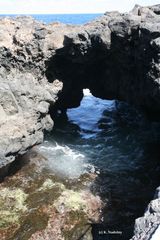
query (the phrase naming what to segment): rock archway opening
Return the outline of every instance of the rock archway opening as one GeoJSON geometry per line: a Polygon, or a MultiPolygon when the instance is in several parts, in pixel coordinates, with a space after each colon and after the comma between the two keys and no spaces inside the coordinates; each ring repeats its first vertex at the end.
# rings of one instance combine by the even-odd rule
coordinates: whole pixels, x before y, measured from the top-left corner
{"type": "Polygon", "coordinates": [[[63,43],[61,47],[56,50],[53,56],[46,61],[46,77],[50,83],[57,79],[63,82],[63,87],[56,105],[57,109],[65,110],[65,109],[78,107],[83,97],[83,89],[88,88],[94,96],[103,99],[124,101],[140,109],[153,119],[160,119],[160,105],[159,98],[160,94],[159,87],[159,35],[156,29],[157,24],[154,29],[150,30],[150,25],[140,26],[141,22],[136,22],[134,17],[131,21],[128,15],[124,17],[119,17],[119,13],[115,13],[115,18],[110,21],[110,17],[106,15],[103,22],[96,22],[91,25],[91,30],[86,24],[83,29],[79,28],[72,29],[70,34],[66,33],[63,37],[63,43]],[[99,26],[95,29],[96,24],[99,26]]]}
{"type": "Polygon", "coordinates": [[[159,183],[159,146],[160,141],[159,130],[160,126],[156,126],[146,120],[145,116],[132,107],[128,103],[112,100],[104,100],[93,96],[88,89],[83,90],[83,97],[79,107],[75,108],[68,108],[66,114],[61,110],[55,120],[55,125],[48,141],[51,145],[56,142],[57,146],[65,149],[64,154],[56,157],[58,168],[56,169],[67,176],[73,176],[74,173],[79,179],[81,185],[81,179],[85,178],[86,174],[96,175],[96,179],[88,186],[92,193],[100,196],[102,200],[106,203],[102,213],[103,220],[92,226],[93,230],[93,236],[96,240],[99,231],[115,229],[122,232],[124,239],[130,239],[133,234],[134,220],[142,215],[148,203],[153,197],[154,191],[159,183]],[[68,148],[71,154],[66,161],[66,154],[68,154],[68,148]]]}
{"type": "Polygon", "coordinates": [[[146,9],[134,9],[135,12],[131,18],[129,15],[120,15],[114,12],[114,17],[105,15],[104,21],[100,22],[91,23],[90,29],[86,26],[82,29],[80,28],[69,34],[64,35],[64,40],[61,48],[57,49],[55,55],[47,62],[46,75],[50,83],[57,79],[63,83],[63,90],[59,93],[57,103],[49,109],[55,121],[55,126],[53,130],[54,139],[59,144],[66,145],[83,154],[84,158],[84,164],[88,166],[94,166],[88,170],[99,173],[97,179],[91,188],[93,192],[98,193],[104,201],[109,202],[108,206],[104,210],[104,217],[105,225],[124,231],[124,239],[129,239],[133,234],[134,220],[142,215],[148,203],[153,197],[154,189],[159,185],[159,166],[158,168],[160,139],[159,132],[159,124],[155,125],[146,119],[146,117],[141,113],[144,112],[150,117],[155,120],[160,118],[159,63],[159,39],[160,35],[158,29],[159,21],[155,15],[154,27],[150,23],[145,24],[141,21],[143,16],[143,10],[146,15],[146,9]],[[86,88],[90,90],[93,96],[84,96],[82,90],[86,88]],[[60,112],[57,120],[53,113],[60,112]],[[114,102],[107,103],[107,99],[114,102]],[[100,119],[96,119],[100,112],[100,119]],[[142,112],[137,112],[140,108],[142,112]],[[102,103],[103,99],[106,103],[102,103]]]}

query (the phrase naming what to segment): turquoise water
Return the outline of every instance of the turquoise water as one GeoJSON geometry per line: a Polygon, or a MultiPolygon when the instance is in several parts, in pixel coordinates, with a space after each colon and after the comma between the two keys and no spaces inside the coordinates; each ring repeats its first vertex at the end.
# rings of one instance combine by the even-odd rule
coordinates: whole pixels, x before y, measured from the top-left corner
{"type": "MultiPolygon", "coordinates": [[[[98,14],[38,14],[40,15],[36,14],[29,15],[36,19],[36,20],[41,21],[45,23],[58,22],[56,21],[68,24],[84,24],[96,18],[101,15],[103,14],[99,13],[96,13],[98,14]]],[[[5,14],[6,15],[0,15],[0,17],[8,16],[10,17],[14,17],[18,16],[13,14],[11,15],[9,15],[5,14]]],[[[20,16],[25,16],[23,15],[17,15],[20,16]]]]}

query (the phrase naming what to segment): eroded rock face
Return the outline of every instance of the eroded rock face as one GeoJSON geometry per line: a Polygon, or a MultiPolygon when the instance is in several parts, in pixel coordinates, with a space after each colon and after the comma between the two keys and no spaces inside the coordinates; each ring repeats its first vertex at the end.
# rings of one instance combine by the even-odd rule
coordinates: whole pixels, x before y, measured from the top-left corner
{"type": "Polygon", "coordinates": [[[116,99],[126,101],[143,109],[155,118],[160,116],[160,93],[159,89],[160,75],[160,18],[159,13],[160,5],[149,7],[141,7],[137,5],[130,13],[121,14],[117,12],[105,13],[105,15],[87,24],[80,26],[75,26],[56,23],[46,25],[36,21],[29,17],[19,17],[15,19],[3,18],[0,21],[0,122],[0,160],[1,166],[6,164],[14,160],[16,155],[24,152],[30,147],[39,143],[43,140],[43,130],[52,128],[53,123],[48,113],[49,109],[51,114],[55,109],[65,110],[70,107],[75,107],[79,105],[83,96],[82,92],[83,88],[89,88],[94,96],[106,99],[116,99]],[[62,93],[58,94],[63,87],[62,93]]]}
{"type": "Polygon", "coordinates": [[[160,17],[157,10],[160,9],[160,5],[148,8],[137,6],[130,13],[122,14],[115,12],[107,13],[103,16],[92,22],[83,26],[73,33],[65,36],[63,48],[57,50],[56,55],[53,59],[51,67],[56,69],[55,73],[57,78],[62,80],[64,84],[63,90],[58,102],[60,108],[73,107],[77,105],[82,96],[80,89],[85,88],[89,88],[94,96],[106,99],[116,99],[126,101],[131,104],[138,106],[153,117],[158,117],[160,112],[160,93],[159,89],[160,69],[160,17]]]}
{"type": "MultiPolygon", "coordinates": [[[[13,161],[18,154],[22,154],[31,147],[42,142],[43,140],[43,129],[50,130],[53,126],[53,122],[48,113],[50,104],[54,104],[57,98],[57,94],[62,87],[62,83],[57,80],[51,83],[48,82],[43,72],[45,71],[44,63],[46,59],[45,54],[49,57],[48,48],[51,48],[49,41],[44,44],[40,43],[43,38],[44,32],[43,25],[35,21],[31,18],[18,18],[15,20],[5,18],[0,20],[0,98],[0,167],[13,161]]],[[[50,51],[50,52],[54,51],[54,46],[50,51]]]]}
{"type": "Polygon", "coordinates": [[[160,188],[159,186],[156,190],[156,192],[154,198],[149,204],[147,208],[143,217],[136,219],[134,233],[135,234],[132,240],[141,240],[143,239],[148,240],[152,238],[150,237],[155,235],[156,231],[160,225],[160,188]]]}

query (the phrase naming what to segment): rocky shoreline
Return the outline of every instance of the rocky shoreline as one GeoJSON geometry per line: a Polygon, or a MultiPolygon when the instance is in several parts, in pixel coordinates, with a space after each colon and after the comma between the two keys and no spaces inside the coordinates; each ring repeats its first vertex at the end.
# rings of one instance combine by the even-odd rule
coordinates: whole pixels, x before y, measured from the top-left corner
{"type": "Polygon", "coordinates": [[[143,217],[136,219],[134,231],[134,237],[131,239],[134,240],[152,240],[152,238],[156,233],[156,232],[160,225],[160,188],[159,186],[156,190],[154,198],[149,204],[147,208],[143,217]]]}
{"type": "MultiPolygon", "coordinates": [[[[139,108],[143,111],[151,118],[156,120],[160,118],[160,21],[160,5],[148,7],[141,7],[136,5],[134,9],[129,13],[122,14],[117,12],[106,13],[101,17],[87,24],[77,26],[54,23],[46,25],[36,21],[30,17],[4,18],[0,19],[0,164],[2,175],[4,166],[8,166],[31,148],[43,141],[44,131],[52,128],[54,119],[53,117],[56,110],[64,111],[68,108],[78,106],[83,96],[82,89],[89,88],[94,96],[106,99],[112,99],[123,100],[139,108]]],[[[142,239],[143,234],[151,234],[155,231],[159,216],[159,208],[155,207],[151,202],[143,219],[136,222],[134,239],[142,239]],[[152,215],[154,215],[155,226],[150,224],[153,220],[152,215]],[[149,223],[143,224],[144,221],[149,223]]],[[[159,199],[154,201],[159,205],[159,199]]]]}
{"type": "Polygon", "coordinates": [[[36,240],[72,240],[79,239],[84,234],[87,240],[92,239],[91,230],[91,223],[99,222],[103,204],[99,196],[92,194],[88,186],[93,182],[96,175],[90,174],[83,175],[80,179],[69,180],[59,177],[47,168],[47,159],[39,153],[38,149],[34,148],[24,155],[21,160],[25,163],[17,172],[10,176],[6,177],[5,181],[0,184],[0,239],[5,240],[11,239],[36,240]]]}

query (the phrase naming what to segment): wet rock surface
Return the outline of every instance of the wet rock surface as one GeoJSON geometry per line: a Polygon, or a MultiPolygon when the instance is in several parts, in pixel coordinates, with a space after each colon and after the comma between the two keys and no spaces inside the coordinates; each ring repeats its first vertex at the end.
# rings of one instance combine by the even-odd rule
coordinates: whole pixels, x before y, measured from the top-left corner
{"type": "Polygon", "coordinates": [[[91,184],[93,180],[89,175],[83,176],[81,180],[76,179],[68,181],[60,178],[46,168],[47,159],[42,156],[35,150],[31,150],[30,152],[22,157],[29,162],[21,168],[17,173],[12,176],[7,177],[4,182],[0,186],[0,239],[6,240],[10,239],[37,240],[48,240],[77,239],[85,234],[85,239],[89,240],[92,239],[91,230],[91,223],[94,222],[99,221],[100,217],[100,211],[102,207],[102,202],[98,196],[92,194],[89,190],[88,184],[91,184]]]}

